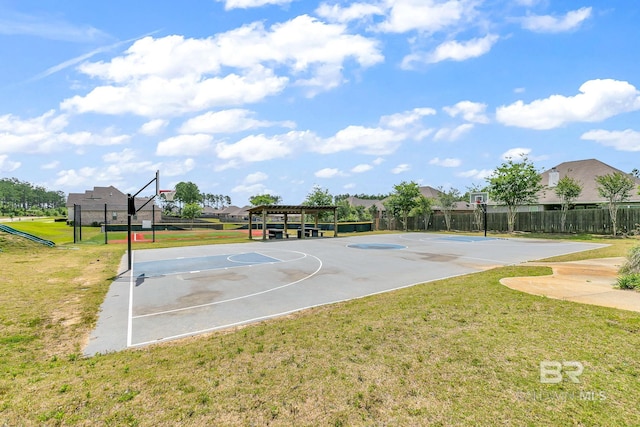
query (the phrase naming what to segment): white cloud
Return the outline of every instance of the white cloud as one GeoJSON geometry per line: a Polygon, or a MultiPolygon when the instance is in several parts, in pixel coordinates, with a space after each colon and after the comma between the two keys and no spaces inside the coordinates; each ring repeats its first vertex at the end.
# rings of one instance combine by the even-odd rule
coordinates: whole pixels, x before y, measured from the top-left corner
{"type": "Polygon", "coordinates": [[[236,186],[231,189],[231,193],[238,193],[246,195],[254,195],[271,193],[264,184],[260,183],[250,184],[244,184],[244,183],[236,186]]]}
{"type": "Polygon", "coordinates": [[[508,126],[514,126],[542,130],[556,128],[572,122],[594,122],[601,121],[619,114],[640,109],[640,92],[628,82],[608,79],[586,81],[579,89],[580,94],[570,97],[555,95],[526,104],[522,101],[518,101],[510,105],[497,108],[496,113],[497,121],[508,126]]]}
{"type": "Polygon", "coordinates": [[[189,172],[195,168],[196,164],[195,160],[191,158],[186,159],[167,162],[162,163],[157,170],[161,170],[161,175],[160,179],[162,182],[162,177],[180,176],[185,174],[189,172]]]}
{"type": "Polygon", "coordinates": [[[435,134],[433,138],[435,141],[444,140],[451,141],[455,141],[473,129],[475,125],[468,123],[457,126],[458,127],[453,128],[442,128],[438,130],[435,134]]]}
{"type": "Polygon", "coordinates": [[[320,170],[319,170],[314,173],[315,176],[319,178],[332,178],[336,176],[340,176],[345,174],[338,169],[334,168],[324,168],[320,170]]]}
{"type": "Polygon", "coordinates": [[[306,132],[302,132],[292,131],[286,134],[269,137],[262,134],[248,136],[235,143],[218,143],[214,149],[219,159],[230,161],[234,163],[241,162],[258,162],[285,157],[292,153],[293,146],[304,141],[309,137],[313,138],[313,134],[306,132]]]}
{"type": "Polygon", "coordinates": [[[139,133],[147,135],[154,135],[160,132],[164,128],[168,125],[168,121],[161,119],[155,119],[147,122],[142,125],[139,130],[139,133]]]}
{"type": "Polygon", "coordinates": [[[359,164],[352,168],[351,171],[353,173],[363,173],[373,169],[373,166],[372,166],[368,164],[359,164]]]}
{"type": "Polygon", "coordinates": [[[46,39],[77,43],[88,43],[107,39],[109,36],[102,31],[94,27],[86,25],[77,25],[61,20],[57,15],[30,15],[12,12],[3,9],[0,19],[0,34],[9,35],[24,35],[40,37],[46,39]]]}
{"type": "Polygon", "coordinates": [[[394,174],[399,174],[410,170],[411,168],[409,164],[399,164],[390,171],[394,174]]]}
{"type": "Polygon", "coordinates": [[[504,160],[512,159],[517,160],[525,157],[529,157],[530,154],[532,150],[529,148],[513,148],[508,150],[501,155],[501,159],[504,160]]]}
{"type": "Polygon", "coordinates": [[[136,158],[136,152],[132,149],[126,147],[123,151],[117,152],[108,153],[102,156],[103,162],[109,163],[130,162],[136,158]]]}
{"type": "Polygon", "coordinates": [[[640,151],[640,132],[631,129],[627,129],[623,131],[592,130],[585,133],[581,136],[581,139],[594,141],[604,146],[613,148],[618,151],[635,152],[640,151]]]}
{"type": "Polygon", "coordinates": [[[403,139],[405,139],[405,135],[401,133],[397,133],[391,130],[379,128],[370,128],[353,125],[339,131],[333,136],[313,145],[310,150],[324,154],[336,153],[343,151],[356,150],[365,154],[382,155],[389,154],[395,151],[403,139]]]}
{"type": "Polygon", "coordinates": [[[378,30],[383,32],[400,33],[416,30],[423,32],[431,33],[439,31],[459,23],[465,19],[473,16],[473,2],[454,0],[439,1],[431,0],[395,0],[395,1],[385,3],[390,6],[386,20],[377,26],[378,30]]]}
{"type": "Polygon", "coordinates": [[[71,133],[63,132],[68,125],[68,117],[64,115],[57,115],[53,109],[37,117],[24,120],[9,114],[0,117],[0,133],[2,137],[2,143],[0,147],[0,153],[10,153],[17,152],[46,154],[56,151],[66,150],[71,146],[79,147],[92,145],[101,146],[114,145],[126,143],[131,137],[127,135],[113,135],[111,130],[107,129],[101,134],[97,134],[86,131],[71,133]]]}
{"type": "Polygon", "coordinates": [[[494,170],[490,169],[474,169],[466,171],[465,171],[455,174],[458,176],[463,178],[478,179],[484,180],[486,178],[490,176],[494,173],[494,170]]]}
{"type": "Polygon", "coordinates": [[[325,90],[342,83],[346,61],[350,67],[369,67],[383,61],[378,41],[347,33],[347,27],[337,24],[326,24],[307,15],[301,15],[291,20],[265,28],[263,23],[257,22],[205,39],[186,39],[181,36],[169,36],[161,38],[146,37],[137,41],[121,56],[106,62],[83,63],[79,68],[82,73],[105,82],[85,95],[66,99],[61,104],[62,109],[79,113],[92,112],[111,114],[129,113],[150,117],[183,114],[221,106],[232,106],[254,103],[281,92],[290,83],[306,86],[310,91],[325,90]],[[289,74],[277,76],[276,71],[289,74]]]}
{"type": "Polygon", "coordinates": [[[464,42],[460,42],[453,40],[445,42],[436,47],[434,51],[426,53],[424,52],[417,52],[406,56],[402,62],[402,68],[406,69],[410,69],[417,63],[438,63],[446,60],[459,61],[463,61],[481,56],[489,52],[494,44],[498,41],[499,36],[490,34],[482,38],[475,38],[464,42]]]}
{"type": "Polygon", "coordinates": [[[269,190],[263,182],[268,180],[268,176],[266,173],[258,171],[250,174],[245,177],[241,183],[231,189],[231,193],[239,193],[245,195],[253,195],[260,194],[273,193],[273,191],[269,190]]]}
{"type": "Polygon", "coordinates": [[[286,5],[296,0],[217,0],[215,1],[225,3],[225,10],[255,8],[264,6],[269,5],[286,5]]]}
{"type": "Polygon", "coordinates": [[[268,179],[268,175],[265,173],[258,171],[259,172],[252,173],[246,176],[243,182],[246,184],[253,184],[265,181],[268,179]]]}
{"type": "Polygon", "coordinates": [[[14,171],[21,167],[21,162],[9,160],[9,159],[8,155],[0,155],[0,172],[5,173],[13,172],[14,171]]]}
{"type": "Polygon", "coordinates": [[[158,143],[156,150],[156,155],[161,156],[194,156],[204,154],[212,151],[212,138],[210,135],[202,134],[195,134],[193,135],[180,135],[168,138],[158,143]]]}
{"type": "Polygon", "coordinates": [[[55,169],[59,167],[60,163],[58,160],[55,160],[48,163],[42,165],[41,168],[46,170],[55,169]]]}
{"type": "Polygon", "coordinates": [[[569,31],[578,27],[587,19],[591,16],[592,7],[583,7],[577,10],[571,11],[561,17],[556,17],[548,15],[530,15],[522,18],[522,27],[535,32],[546,33],[555,33],[569,31]]]}
{"type": "Polygon", "coordinates": [[[471,122],[484,124],[489,123],[489,118],[485,113],[487,105],[483,103],[479,103],[468,101],[461,101],[453,106],[446,106],[442,109],[452,117],[460,115],[467,121],[471,122]]]}
{"type": "Polygon", "coordinates": [[[382,5],[366,3],[351,3],[346,7],[342,7],[337,4],[330,5],[326,3],[322,3],[316,10],[315,13],[319,16],[333,22],[345,23],[356,20],[365,20],[374,15],[384,15],[385,9],[382,5]]]}
{"type": "Polygon", "coordinates": [[[214,112],[208,112],[188,120],[180,127],[179,132],[184,133],[208,133],[213,134],[242,132],[243,131],[265,127],[278,126],[293,128],[295,124],[289,121],[279,123],[259,120],[252,118],[256,114],[251,111],[243,109],[230,109],[214,112]]]}
{"type": "Polygon", "coordinates": [[[403,112],[385,116],[382,116],[380,120],[380,124],[385,127],[397,128],[401,129],[411,125],[419,124],[423,117],[437,114],[435,109],[429,108],[415,108],[415,109],[403,112]]]}
{"type": "Polygon", "coordinates": [[[461,165],[461,160],[456,158],[449,158],[441,159],[437,157],[435,157],[429,161],[429,164],[438,166],[447,167],[457,167],[461,165]]]}
{"type": "Polygon", "coordinates": [[[379,157],[375,159],[370,163],[373,163],[375,165],[379,165],[383,163],[385,161],[384,158],[379,157]]]}
{"type": "Polygon", "coordinates": [[[252,71],[243,75],[231,74],[225,76],[200,79],[187,75],[169,79],[157,76],[150,76],[140,81],[133,81],[125,85],[116,86],[112,85],[97,87],[84,96],[74,96],[63,101],[60,106],[63,110],[79,113],[93,112],[113,115],[129,113],[149,117],[161,115],[178,115],[223,105],[238,105],[257,102],[282,91],[286,84],[288,78],[274,76],[272,71],[258,67],[252,71]]]}

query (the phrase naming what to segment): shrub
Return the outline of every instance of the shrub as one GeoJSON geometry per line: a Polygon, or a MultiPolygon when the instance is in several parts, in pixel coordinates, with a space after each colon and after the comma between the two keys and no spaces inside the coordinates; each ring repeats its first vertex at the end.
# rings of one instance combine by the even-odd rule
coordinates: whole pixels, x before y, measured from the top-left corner
{"type": "Polygon", "coordinates": [[[628,253],[626,262],[620,267],[619,273],[623,275],[634,274],[640,273],[640,246],[634,246],[628,253]]]}
{"type": "Polygon", "coordinates": [[[617,288],[622,289],[640,290],[640,273],[631,273],[622,276],[618,278],[617,283],[617,288]]]}

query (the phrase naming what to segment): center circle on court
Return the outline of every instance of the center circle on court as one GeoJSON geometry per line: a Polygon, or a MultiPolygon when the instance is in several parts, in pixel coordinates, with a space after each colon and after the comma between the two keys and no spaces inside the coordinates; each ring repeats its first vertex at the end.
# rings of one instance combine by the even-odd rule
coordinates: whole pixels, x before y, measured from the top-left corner
{"type": "Polygon", "coordinates": [[[403,245],[394,244],[380,243],[363,243],[359,244],[351,244],[346,247],[359,249],[376,250],[393,250],[406,249],[407,247],[403,245]]]}

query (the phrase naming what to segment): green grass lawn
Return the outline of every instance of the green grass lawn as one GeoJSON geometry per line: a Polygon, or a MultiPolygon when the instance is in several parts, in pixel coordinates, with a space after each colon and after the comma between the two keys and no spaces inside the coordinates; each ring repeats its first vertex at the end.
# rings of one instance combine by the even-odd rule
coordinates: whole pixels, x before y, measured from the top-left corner
{"type": "MultiPolygon", "coordinates": [[[[532,425],[640,425],[640,408],[637,397],[640,379],[640,314],[525,295],[499,284],[502,277],[550,274],[550,268],[515,266],[439,281],[348,302],[315,308],[281,319],[134,350],[83,358],[80,354],[125,249],[123,245],[65,244],[50,249],[0,232],[0,425],[293,425],[297,426],[410,425],[532,425]],[[579,383],[541,384],[539,364],[544,361],[580,361],[584,367],[579,383]]],[[[589,253],[566,256],[564,260],[623,255],[639,241],[630,239],[593,239],[612,245],[589,253]]]]}

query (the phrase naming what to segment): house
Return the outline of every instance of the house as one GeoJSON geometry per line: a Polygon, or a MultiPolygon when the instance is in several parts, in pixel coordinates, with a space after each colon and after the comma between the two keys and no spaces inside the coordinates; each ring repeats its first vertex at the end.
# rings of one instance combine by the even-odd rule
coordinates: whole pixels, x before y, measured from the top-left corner
{"type": "MultiPolygon", "coordinates": [[[[351,206],[363,206],[368,210],[373,205],[375,205],[379,214],[385,212],[386,210],[384,203],[386,199],[381,200],[369,199],[361,199],[353,196],[346,199],[351,206]]],[[[419,190],[422,196],[433,201],[432,209],[435,213],[439,213],[442,209],[437,205],[437,200],[441,192],[433,187],[427,186],[420,186],[419,190]]],[[[474,207],[469,205],[469,203],[465,201],[459,201],[454,203],[452,210],[452,213],[467,213],[473,211],[474,207]]]]}
{"type": "MultiPolygon", "coordinates": [[[[128,210],[128,198],[127,194],[123,193],[113,186],[107,187],[94,187],[93,190],[88,190],[83,193],[69,193],[66,204],[68,212],[68,223],[71,224],[75,221],[76,212],[78,212],[81,225],[86,226],[104,224],[105,218],[109,224],[127,224],[128,210]],[[74,209],[74,206],[80,206],[79,210],[74,209]]],[[[134,202],[137,209],[147,203],[132,219],[133,223],[140,224],[144,220],[152,221],[155,223],[160,223],[162,213],[160,208],[156,205],[154,201],[149,202],[149,198],[141,198],[137,197],[134,202]]]]}
{"type": "Polygon", "coordinates": [[[581,194],[573,203],[573,209],[580,209],[599,208],[604,204],[608,203],[607,199],[599,195],[596,177],[612,174],[616,172],[628,175],[636,184],[635,189],[631,191],[629,199],[625,202],[625,206],[640,208],[640,196],[638,193],[638,186],[640,186],[640,179],[595,159],[586,159],[588,160],[571,161],[562,163],[542,173],[542,179],[541,183],[547,187],[544,191],[540,192],[538,199],[538,204],[539,210],[553,210],[561,208],[561,199],[556,195],[555,190],[559,180],[567,176],[572,178],[577,181],[582,188],[581,194]]]}

